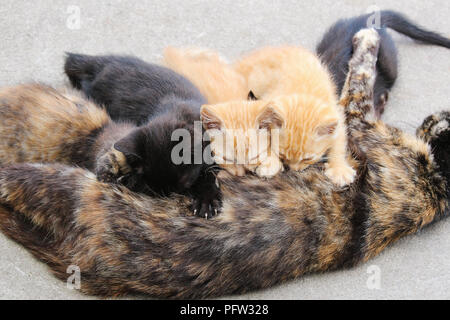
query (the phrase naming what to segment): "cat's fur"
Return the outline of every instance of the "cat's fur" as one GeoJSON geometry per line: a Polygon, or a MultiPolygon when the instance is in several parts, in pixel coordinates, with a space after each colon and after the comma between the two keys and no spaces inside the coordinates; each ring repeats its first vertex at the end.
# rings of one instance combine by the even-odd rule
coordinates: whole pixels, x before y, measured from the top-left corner
{"type": "Polygon", "coordinates": [[[432,222],[449,215],[449,114],[444,112],[427,120],[422,135],[429,143],[404,133],[381,122],[366,121],[365,116],[373,106],[372,99],[378,38],[375,31],[363,30],[356,35],[354,58],[350,61],[349,76],[342,101],[345,108],[352,149],[357,159],[358,180],[346,189],[338,188],[325,177],[319,163],[304,172],[287,172],[266,181],[253,176],[223,178],[220,185],[223,192],[223,213],[210,221],[183,216],[189,212],[187,198],[180,196],[163,199],[135,194],[122,187],[113,188],[96,180],[94,175],[85,170],[56,165],[45,166],[25,164],[0,169],[0,228],[2,232],[23,245],[48,266],[59,279],[68,280],[67,267],[74,264],[81,269],[81,291],[88,294],[111,296],[138,292],[156,297],[199,298],[241,293],[270,286],[313,272],[320,272],[351,266],[368,260],[402,237],[416,232],[432,222]],[[443,148],[431,153],[430,144],[443,148]]]}
{"type": "MultiPolygon", "coordinates": [[[[234,65],[234,69],[247,80],[247,92],[266,102],[267,108],[262,111],[269,123],[271,129],[279,129],[279,149],[272,148],[273,153],[281,158],[276,162],[277,156],[271,158],[272,167],[268,166],[261,173],[265,176],[274,176],[282,167],[281,160],[293,170],[301,170],[321,160],[326,153],[328,157],[326,174],[335,183],[341,186],[351,183],[355,177],[355,172],[346,159],[346,136],[344,120],[342,109],[338,105],[335,87],[327,70],[313,53],[299,47],[267,47],[249,54],[238,61],[234,65]]],[[[229,108],[210,105],[202,107],[202,120],[207,129],[215,128],[225,131],[234,125],[227,120],[239,119],[241,109],[233,106],[234,102],[231,102],[229,108]]],[[[250,127],[258,123],[257,119],[251,119],[250,127]]],[[[259,153],[253,150],[250,144],[248,153],[259,153]]],[[[214,144],[211,149],[217,153],[225,153],[214,149],[214,144]]]]}
{"type": "Polygon", "coordinates": [[[177,112],[177,104],[185,112],[188,122],[193,118],[200,121],[200,107],[207,101],[195,86],[186,78],[167,68],[149,63],[132,56],[94,56],[79,54],[67,53],[64,69],[73,87],[80,90],[88,97],[104,107],[112,119],[116,121],[127,121],[141,125],[147,123],[149,119],[154,118],[164,113],[177,112]]]}
{"type": "Polygon", "coordinates": [[[202,106],[202,118],[205,128],[219,130],[212,138],[212,149],[218,162],[231,173],[242,176],[246,170],[256,172],[259,176],[272,177],[283,169],[280,156],[292,170],[302,170],[321,159],[328,152],[328,166],[326,173],[337,185],[345,185],[353,181],[355,172],[346,162],[346,138],[342,112],[337,105],[336,91],[330,76],[315,55],[301,48],[290,47],[272,48],[268,47],[254,52],[236,62],[233,66],[229,65],[215,52],[206,50],[178,49],[166,48],[165,63],[176,71],[184,74],[199,87],[209,91],[210,100],[223,103],[202,106]],[[260,145],[248,143],[249,130],[258,130],[262,123],[272,130],[280,130],[279,143],[263,144],[270,147],[267,157],[260,157],[256,164],[249,165],[249,161],[254,155],[262,153],[260,145]],[[245,143],[241,148],[236,148],[236,139],[244,137],[245,143]],[[243,100],[248,98],[263,101],[256,103],[249,103],[243,100]],[[227,131],[240,129],[241,133],[235,135],[227,131]],[[227,164],[223,164],[224,154],[229,160],[227,164]],[[236,81],[237,74],[246,81],[236,81]],[[221,137],[219,144],[215,142],[216,137],[221,137]],[[245,163],[237,159],[246,159],[245,163]]]}
{"type": "Polygon", "coordinates": [[[205,49],[193,48],[179,49],[181,48],[167,47],[164,52],[164,63],[173,70],[183,75],[195,84],[206,98],[209,104],[214,104],[226,102],[234,100],[243,100],[247,99],[248,93],[247,85],[244,77],[237,72],[221,57],[215,52],[205,49]]]}
{"type": "Polygon", "coordinates": [[[375,16],[379,14],[380,29],[377,29],[381,39],[377,65],[377,75],[374,90],[375,109],[378,116],[382,114],[384,110],[384,106],[387,101],[389,92],[396,80],[398,72],[397,50],[394,42],[391,36],[387,32],[386,28],[390,28],[420,42],[450,48],[450,39],[430,31],[421,28],[401,14],[393,11],[381,11],[346,19],[342,19],[338,21],[329,28],[317,46],[316,51],[327,66],[332,74],[339,92],[341,92],[343,86],[347,75],[348,67],[348,63],[353,53],[352,40],[353,36],[360,30],[367,27],[369,23],[376,23],[375,16]]]}
{"type": "Polygon", "coordinates": [[[178,121],[154,118],[147,125],[139,127],[129,122],[113,122],[105,111],[75,92],[67,91],[58,91],[48,86],[37,84],[29,84],[0,89],[0,164],[5,165],[23,162],[56,162],[75,165],[91,170],[96,173],[100,180],[122,184],[134,191],[149,194],[167,195],[173,192],[193,195],[196,201],[193,209],[201,216],[214,214],[217,206],[215,177],[209,178],[204,165],[186,164],[175,165],[171,160],[171,149],[179,142],[170,140],[171,136],[166,134],[169,129],[185,128],[187,119],[178,121]]]}
{"type": "Polygon", "coordinates": [[[209,135],[211,139],[211,149],[214,153],[215,162],[234,175],[241,176],[245,175],[246,171],[255,172],[258,176],[271,177],[275,175],[283,169],[282,164],[279,159],[276,144],[272,145],[273,135],[270,130],[279,128],[281,125],[281,120],[272,112],[271,104],[264,101],[240,101],[235,101],[212,105],[204,105],[201,112],[203,121],[205,128],[209,130],[209,135]]]}
{"type": "MultiPolygon", "coordinates": [[[[165,148],[167,152],[159,158],[155,157],[152,164],[160,174],[152,179],[163,185],[174,186],[171,181],[165,179],[165,170],[183,170],[182,166],[166,165],[170,158],[170,152],[175,144],[171,140],[171,136],[175,129],[183,128],[189,131],[190,135],[194,137],[194,121],[200,121],[200,108],[206,101],[195,85],[181,75],[165,67],[151,64],[132,56],[95,56],[67,53],[64,69],[72,85],[83,92],[87,96],[104,107],[113,120],[132,122],[138,125],[146,124],[152,127],[157,127],[157,131],[151,138],[150,145],[158,144],[160,148],[165,148]]],[[[191,188],[188,184],[195,185],[195,190],[191,190],[200,195],[201,199],[195,209],[196,214],[210,216],[216,213],[220,195],[215,183],[215,167],[207,164],[201,158],[202,164],[191,166],[191,174],[180,180],[179,186],[186,184],[186,190],[191,188]],[[198,178],[201,183],[196,183],[198,178]]],[[[116,145],[125,155],[137,151],[134,147],[136,141],[131,139],[126,144],[116,145]]],[[[205,149],[209,143],[200,141],[192,141],[192,145],[202,143],[201,149],[205,149]]],[[[149,153],[144,156],[149,157],[152,152],[150,147],[144,150],[149,153]]],[[[198,132],[197,137],[202,138],[202,133],[198,132]]]]}

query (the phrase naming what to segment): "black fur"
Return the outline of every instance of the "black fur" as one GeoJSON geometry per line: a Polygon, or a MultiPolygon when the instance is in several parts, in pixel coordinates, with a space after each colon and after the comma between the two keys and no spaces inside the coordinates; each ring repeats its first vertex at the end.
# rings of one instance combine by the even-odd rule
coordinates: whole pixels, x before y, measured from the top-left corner
{"type": "MultiPolygon", "coordinates": [[[[204,164],[174,164],[171,159],[172,149],[179,141],[171,141],[172,132],[177,129],[185,129],[189,131],[192,138],[191,144],[193,148],[195,144],[203,150],[207,144],[201,141],[202,132],[197,132],[198,139],[194,142],[194,121],[200,121],[200,107],[207,101],[189,80],[167,68],[147,63],[137,58],[128,56],[92,56],[68,53],[64,69],[73,87],[79,89],[88,97],[104,107],[113,120],[131,122],[141,126],[125,138],[117,142],[114,147],[126,156],[128,165],[132,167],[132,173],[124,177],[121,182],[134,190],[144,190],[150,188],[150,192],[166,195],[172,192],[192,194],[196,199],[194,209],[197,215],[212,217],[219,204],[219,191],[215,184],[215,175],[210,165],[204,164]]],[[[191,158],[193,163],[193,152],[191,158]]]]}
{"type": "MultiPolygon", "coordinates": [[[[375,106],[377,114],[380,115],[384,112],[384,106],[388,98],[389,91],[395,83],[398,72],[397,50],[391,36],[387,33],[386,28],[390,28],[411,38],[421,42],[440,46],[450,48],[450,39],[444,37],[436,33],[424,29],[418,26],[399,13],[392,11],[381,11],[380,15],[381,29],[377,30],[380,36],[380,46],[377,65],[377,76],[374,88],[374,94],[375,106]]],[[[364,15],[347,19],[341,19],[329,28],[316,48],[316,52],[320,55],[321,59],[328,67],[333,76],[339,92],[342,90],[348,70],[348,63],[353,53],[352,40],[353,36],[360,30],[367,27],[367,23],[372,14],[364,15]]]]}

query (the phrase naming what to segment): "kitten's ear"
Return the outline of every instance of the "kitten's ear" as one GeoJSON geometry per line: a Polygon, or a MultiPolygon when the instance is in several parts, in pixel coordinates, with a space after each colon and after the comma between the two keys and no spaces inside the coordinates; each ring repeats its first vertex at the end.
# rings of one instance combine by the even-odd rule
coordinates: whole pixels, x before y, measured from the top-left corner
{"type": "Polygon", "coordinates": [[[222,127],[222,122],[215,112],[213,110],[212,106],[208,105],[203,105],[201,109],[201,118],[203,125],[206,130],[220,130],[222,127]]]}
{"type": "Polygon", "coordinates": [[[272,104],[268,104],[257,118],[257,124],[259,129],[275,129],[283,127],[285,123],[284,119],[281,114],[276,111],[272,104]]]}
{"type": "Polygon", "coordinates": [[[248,95],[247,99],[253,101],[255,101],[259,99],[254,95],[253,91],[250,90],[248,94],[248,95]]]}
{"type": "Polygon", "coordinates": [[[333,135],[337,129],[338,123],[337,121],[333,121],[326,124],[320,125],[316,130],[316,132],[318,136],[322,136],[333,135]]]}
{"type": "Polygon", "coordinates": [[[135,131],[113,144],[115,149],[123,154],[127,160],[128,165],[134,164],[138,162],[142,159],[139,155],[138,149],[139,145],[139,132],[135,131]]]}

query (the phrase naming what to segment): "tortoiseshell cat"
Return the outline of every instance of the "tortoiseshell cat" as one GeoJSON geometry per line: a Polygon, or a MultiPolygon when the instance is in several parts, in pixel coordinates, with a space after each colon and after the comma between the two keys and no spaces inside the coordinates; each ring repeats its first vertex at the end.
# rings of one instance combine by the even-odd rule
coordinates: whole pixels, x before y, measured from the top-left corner
{"type": "Polygon", "coordinates": [[[371,23],[377,23],[375,19],[378,14],[380,26],[377,30],[381,39],[377,65],[377,74],[374,89],[375,110],[378,117],[384,112],[384,106],[388,99],[388,94],[395,82],[398,74],[397,50],[394,42],[391,36],[387,32],[386,28],[390,28],[420,42],[450,48],[450,39],[433,32],[424,29],[418,26],[398,12],[387,10],[382,11],[341,20],[338,21],[329,28],[317,46],[316,51],[322,60],[327,66],[332,74],[339,93],[342,89],[347,75],[348,67],[348,63],[353,53],[352,42],[353,36],[360,30],[367,27],[371,23]]]}
{"type": "MultiPolygon", "coordinates": [[[[105,111],[75,92],[65,91],[58,91],[51,87],[39,84],[29,84],[0,89],[0,164],[4,166],[15,163],[30,162],[62,163],[80,166],[95,172],[98,178],[104,181],[123,184],[133,191],[149,194],[167,195],[174,192],[192,195],[195,200],[193,206],[195,213],[202,216],[215,214],[218,204],[215,177],[206,172],[207,165],[198,165],[193,162],[177,165],[171,161],[171,150],[179,142],[171,140],[170,132],[178,128],[189,129],[185,121],[166,121],[167,118],[155,119],[144,126],[138,127],[132,123],[112,121],[105,111]]],[[[177,104],[172,114],[184,111],[177,104]]]]}
{"type": "Polygon", "coordinates": [[[373,90],[379,34],[372,30],[361,30],[354,38],[354,55],[350,62],[349,73],[341,102],[345,109],[347,123],[358,172],[357,181],[344,190],[331,183],[323,173],[322,164],[316,164],[304,172],[288,171],[267,181],[249,175],[241,178],[229,176],[220,181],[223,194],[223,213],[210,221],[184,216],[190,212],[188,199],[182,196],[167,198],[154,198],[133,193],[127,189],[98,182],[89,171],[58,165],[44,165],[22,164],[0,169],[0,228],[2,232],[23,245],[39,259],[47,264],[58,278],[66,280],[68,265],[78,265],[81,271],[81,291],[88,294],[115,296],[130,293],[142,293],[157,297],[186,298],[201,298],[241,293],[267,287],[313,272],[322,272],[355,265],[368,260],[405,235],[411,234],[449,214],[450,150],[450,113],[440,113],[427,119],[419,132],[428,143],[379,122],[368,121],[364,118],[373,106],[373,90]],[[430,146],[439,148],[432,155],[430,146]]]}

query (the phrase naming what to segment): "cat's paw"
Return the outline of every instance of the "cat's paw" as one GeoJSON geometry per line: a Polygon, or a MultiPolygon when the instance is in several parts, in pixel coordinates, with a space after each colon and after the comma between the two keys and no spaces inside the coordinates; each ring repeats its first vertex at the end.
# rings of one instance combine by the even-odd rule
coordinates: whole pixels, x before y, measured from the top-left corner
{"type": "Polygon", "coordinates": [[[356,172],[352,167],[347,164],[345,164],[330,166],[327,164],[325,172],[326,176],[335,184],[342,187],[347,185],[353,182],[355,178],[356,174],[356,172]]]}
{"type": "Polygon", "coordinates": [[[284,170],[283,164],[282,163],[279,159],[278,157],[269,157],[264,161],[256,168],[255,173],[260,177],[271,178],[278,174],[280,172],[284,170]]]}
{"type": "Polygon", "coordinates": [[[378,50],[380,39],[380,37],[376,29],[372,28],[364,28],[366,29],[362,29],[355,34],[352,40],[353,44],[353,47],[355,51],[359,49],[366,50],[373,53],[378,50]]]}

